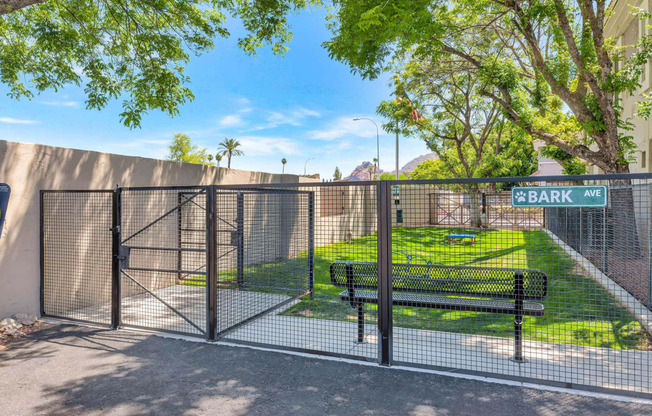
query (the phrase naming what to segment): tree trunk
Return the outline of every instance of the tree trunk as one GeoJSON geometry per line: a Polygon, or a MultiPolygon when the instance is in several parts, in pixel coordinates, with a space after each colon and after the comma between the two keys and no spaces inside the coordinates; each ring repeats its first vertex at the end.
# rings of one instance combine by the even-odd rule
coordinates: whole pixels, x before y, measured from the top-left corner
{"type": "Polygon", "coordinates": [[[479,228],[483,226],[483,222],[481,206],[481,194],[476,191],[469,193],[470,204],[469,208],[470,212],[470,223],[471,227],[479,228]]]}

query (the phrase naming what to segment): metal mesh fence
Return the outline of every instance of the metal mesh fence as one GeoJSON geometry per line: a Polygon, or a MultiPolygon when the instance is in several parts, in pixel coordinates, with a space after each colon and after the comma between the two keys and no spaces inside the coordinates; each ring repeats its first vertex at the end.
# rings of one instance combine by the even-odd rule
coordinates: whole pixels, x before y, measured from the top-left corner
{"type": "MultiPolygon", "coordinates": [[[[650,378],[650,335],[646,326],[652,315],[635,297],[628,295],[621,287],[638,288],[641,293],[648,287],[649,277],[649,185],[642,183],[632,186],[609,185],[609,208],[514,208],[504,192],[492,190],[498,183],[453,184],[403,183],[393,206],[392,254],[394,283],[393,334],[395,362],[423,366],[431,366],[462,372],[499,375],[503,377],[545,381],[560,385],[588,388],[611,388],[625,391],[650,393],[652,389],[650,378]],[[424,226],[419,216],[431,207],[432,196],[441,194],[461,200],[469,216],[465,222],[446,222],[424,226]],[[413,282],[425,282],[419,291],[401,284],[407,271],[413,282]],[[478,192],[491,202],[487,211],[468,192],[478,192]],[[610,276],[602,274],[602,253],[609,253],[610,276]],[[450,286],[467,290],[450,294],[450,286]],[[496,270],[508,270],[497,276],[496,270]],[[491,212],[501,212],[499,218],[491,212]]],[[[594,185],[595,181],[519,184],[523,186],[594,185]]]]}
{"type": "MultiPolygon", "coordinates": [[[[375,359],[377,346],[366,339],[376,339],[376,305],[367,305],[364,309],[364,327],[358,325],[358,307],[342,300],[343,287],[334,285],[331,267],[335,262],[343,260],[362,260],[374,264],[377,258],[376,217],[376,185],[349,185],[340,186],[316,186],[284,187],[276,189],[219,189],[217,199],[218,213],[233,211],[239,197],[242,207],[244,233],[242,283],[244,293],[256,309],[265,309],[256,321],[234,326],[218,335],[224,340],[264,345],[344,356],[353,356],[375,359]]],[[[239,312],[238,296],[243,296],[242,292],[236,292],[225,286],[220,292],[218,303],[218,320],[232,324],[239,312]]],[[[224,275],[231,276],[232,286],[237,283],[234,274],[239,256],[235,253],[218,257],[218,270],[229,270],[224,275]]]]}
{"type": "Polygon", "coordinates": [[[252,327],[244,326],[257,319],[289,307],[290,303],[310,293],[311,283],[308,253],[310,245],[308,211],[311,194],[280,190],[255,191],[245,190],[217,190],[216,194],[217,284],[217,337],[226,336],[239,328],[244,328],[240,336],[245,338],[252,327]]]}
{"type": "Polygon", "coordinates": [[[121,257],[120,280],[121,325],[175,333],[205,336],[207,328],[206,251],[206,188],[144,188],[122,189],[120,199],[120,253],[121,257]]]}
{"type": "Polygon", "coordinates": [[[42,315],[78,320],[107,325],[111,323],[111,318],[112,222],[112,191],[99,192],[93,191],[71,192],[43,191],[41,195],[42,303],[42,315]]]}
{"type": "MultiPolygon", "coordinates": [[[[412,181],[126,189],[118,190],[121,325],[196,335],[219,340],[399,364],[641,395],[652,396],[649,293],[652,180],[633,177],[606,182],[595,176],[557,182],[449,181],[412,181]],[[513,207],[511,186],[596,185],[608,185],[609,204],[606,208],[513,207]]],[[[97,322],[110,322],[111,220],[84,211],[110,210],[111,194],[88,194],[44,197],[44,308],[48,313],[97,322]],[[104,283],[82,282],[96,264],[104,283]],[[62,215],[68,219],[63,222],[52,221],[62,215]],[[79,312],[90,307],[93,316],[79,312]],[[71,293],[79,285],[84,291],[71,293]]]]}
{"type": "Polygon", "coordinates": [[[645,280],[644,276],[650,276],[650,241],[652,229],[650,214],[652,193],[650,189],[652,185],[643,181],[634,181],[631,185],[615,184],[610,185],[611,202],[607,208],[546,208],[547,222],[547,229],[553,233],[589,261],[602,272],[650,309],[652,305],[650,301],[651,293],[650,278],[645,280]]]}

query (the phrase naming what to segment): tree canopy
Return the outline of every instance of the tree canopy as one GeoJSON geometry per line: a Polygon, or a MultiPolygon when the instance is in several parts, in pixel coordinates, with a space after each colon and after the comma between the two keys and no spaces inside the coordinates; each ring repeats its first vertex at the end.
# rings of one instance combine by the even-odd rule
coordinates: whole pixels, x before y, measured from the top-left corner
{"type": "MultiPolygon", "coordinates": [[[[428,166],[438,168],[427,173],[422,169],[411,176],[418,179],[441,178],[475,178],[505,176],[526,176],[536,171],[537,163],[531,137],[518,127],[505,122],[505,117],[498,104],[478,92],[479,81],[467,64],[457,62],[423,59],[414,59],[404,64],[401,72],[394,77],[397,96],[404,98],[382,102],[377,110],[387,121],[383,128],[388,131],[395,131],[424,140],[429,149],[437,155],[438,160],[428,166]]],[[[478,192],[477,185],[470,184],[465,187],[468,192],[478,192]]]]}
{"type": "MultiPolygon", "coordinates": [[[[466,66],[478,82],[475,90],[496,103],[508,120],[529,135],[565,152],[594,164],[609,173],[628,172],[634,149],[632,137],[626,133],[632,127],[621,106],[623,95],[635,93],[640,86],[640,76],[652,53],[652,42],[649,35],[642,36],[634,45],[618,46],[613,39],[605,37],[604,28],[608,13],[606,1],[580,0],[536,0],[525,2],[506,0],[397,0],[379,3],[366,0],[335,0],[336,9],[330,17],[330,27],[335,36],[325,44],[331,56],[350,65],[353,71],[371,79],[394,65],[412,61],[450,62],[466,66]]],[[[649,116],[652,105],[645,99],[640,102],[640,115],[649,116]]],[[[632,10],[639,18],[648,18],[649,14],[637,9],[632,10]]]]}
{"type": "Polygon", "coordinates": [[[246,32],[237,42],[244,53],[255,54],[258,48],[269,45],[275,54],[283,55],[292,36],[287,19],[289,14],[307,8],[321,0],[285,0],[265,1],[243,0],[132,0],[128,2],[117,0],[0,0],[0,82],[7,87],[11,98],[31,97],[45,90],[57,91],[69,85],[83,86],[87,109],[103,109],[111,100],[122,99],[121,122],[131,128],[140,126],[144,113],[157,109],[173,116],[178,114],[180,106],[194,98],[184,66],[193,57],[215,48],[215,38],[228,38],[227,15],[239,19],[246,32]]]}
{"type": "Polygon", "coordinates": [[[213,165],[211,159],[212,159],[205,148],[201,149],[191,144],[190,138],[186,135],[181,133],[174,134],[174,138],[169,148],[169,153],[167,159],[173,161],[188,163],[209,165],[213,165]]]}
{"type": "Polygon", "coordinates": [[[230,169],[231,167],[231,160],[233,156],[243,156],[244,152],[238,148],[242,145],[239,141],[233,138],[225,138],[219,145],[218,151],[221,156],[227,156],[227,168],[230,169]]]}

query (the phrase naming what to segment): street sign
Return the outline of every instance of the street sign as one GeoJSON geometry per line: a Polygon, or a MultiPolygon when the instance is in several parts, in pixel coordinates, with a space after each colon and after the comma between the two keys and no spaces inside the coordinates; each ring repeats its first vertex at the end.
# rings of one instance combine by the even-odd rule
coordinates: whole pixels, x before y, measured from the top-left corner
{"type": "Polygon", "coordinates": [[[397,185],[393,185],[392,188],[392,196],[394,197],[398,197],[399,195],[399,186],[397,185]]]}
{"type": "Polygon", "coordinates": [[[4,221],[5,219],[10,193],[10,189],[9,185],[0,182],[0,237],[2,234],[4,221]]]}
{"type": "Polygon", "coordinates": [[[512,207],[606,207],[608,195],[607,186],[599,185],[594,186],[552,186],[530,187],[516,187],[512,189],[512,207]]]}

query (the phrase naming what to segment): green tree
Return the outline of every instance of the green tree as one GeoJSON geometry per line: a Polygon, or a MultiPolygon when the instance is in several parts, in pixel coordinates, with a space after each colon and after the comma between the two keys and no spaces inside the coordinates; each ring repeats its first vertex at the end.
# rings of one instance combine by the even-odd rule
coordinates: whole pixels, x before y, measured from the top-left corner
{"type": "MultiPolygon", "coordinates": [[[[505,122],[503,113],[497,104],[478,92],[479,82],[462,62],[449,62],[442,64],[428,60],[412,60],[405,64],[402,72],[395,76],[396,94],[405,99],[386,101],[379,105],[378,112],[389,121],[383,127],[388,131],[394,131],[398,128],[403,134],[413,136],[424,140],[429,149],[437,155],[438,160],[414,171],[412,176],[419,179],[440,178],[483,178],[515,174],[527,176],[536,170],[536,159],[531,138],[519,128],[505,122]]],[[[459,187],[469,194],[472,226],[479,227],[483,224],[480,209],[480,198],[483,184],[469,183],[459,187]]]]}
{"type": "Polygon", "coordinates": [[[569,175],[578,175],[585,174],[587,170],[585,163],[580,159],[565,152],[554,146],[547,145],[540,148],[539,151],[542,156],[556,160],[562,167],[562,173],[569,175]]]}
{"type": "MultiPolygon", "coordinates": [[[[622,95],[635,93],[640,86],[640,76],[651,55],[652,41],[649,35],[642,36],[637,44],[618,47],[613,40],[605,37],[603,32],[608,14],[605,0],[535,0],[527,2],[504,0],[456,0],[434,3],[430,0],[397,0],[383,4],[361,0],[335,0],[336,10],[330,21],[334,36],[326,45],[332,57],[347,63],[364,77],[374,78],[386,69],[388,58],[423,60],[441,63],[451,62],[465,64],[479,82],[481,93],[499,106],[509,121],[530,135],[599,167],[606,173],[628,173],[634,147],[631,135],[626,134],[632,126],[621,111],[622,95]]],[[[651,98],[644,97],[640,103],[639,114],[648,117],[652,108],[651,98]]],[[[648,14],[633,8],[637,17],[648,19],[648,14]]]]}
{"type": "Polygon", "coordinates": [[[342,179],[342,174],[339,168],[339,167],[336,166],[333,177],[333,180],[338,181],[342,179]]]}
{"type": "Polygon", "coordinates": [[[196,146],[193,146],[188,136],[181,133],[174,134],[174,138],[169,148],[169,153],[167,157],[168,160],[187,163],[213,165],[207,153],[205,148],[200,149],[196,146]]]}
{"type": "Polygon", "coordinates": [[[220,163],[223,157],[221,153],[220,155],[219,151],[215,156],[215,158],[217,165],[218,169],[220,167],[220,163]]]}
{"type": "Polygon", "coordinates": [[[70,85],[83,86],[87,109],[103,109],[111,100],[122,99],[121,122],[132,128],[139,126],[145,113],[156,108],[172,116],[179,114],[179,106],[194,99],[184,67],[192,57],[213,49],[215,37],[229,37],[226,20],[228,15],[240,20],[245,30],[237,45],[248,54],[254,54],[261,46],[270,46],[275,54],[283,55],[292,36],[287,20],[288,14],[319,4],[320,0],[233,1],[193,0],[105,0],[98,2],[83,0],[0,0],[0,82],[6,86],[9,96],[30,98],[46,89],[58,90],[70,85]]]}
{"type": "MultiPolygon", "coordinates": [[[[384,173],[380,175],[380,180],[394,180],[396,179],[395,174],[388,173],[384,173]]],[[[412,175],[409,176],[403,173],[399,173],[399,180],[406,180],[410,179],[412,175]]]]}
{"type": "Polygon", "coordinates": [[[282,174],[284,174],[284,171],[286,163],[287,163],[287,159],[286,158],[282,158],[281,162],[282,164],[282,174]]]}
{"type": "Polygon", "coordinates": [[[231,167],[231,160],[233,156],[243,156],[244,152],[237,148],[241,146],[240,142],[235,139],[231,138],[225,138],[224,141],[219,144],[220,149],[219,152],[222,156],[227,155],[228,164],[227,168],[230,169],[231,167]]]}

